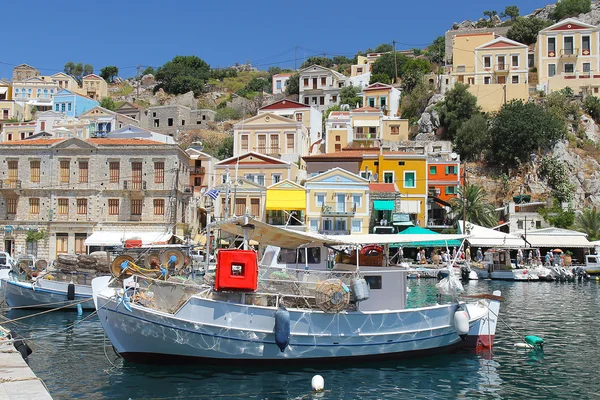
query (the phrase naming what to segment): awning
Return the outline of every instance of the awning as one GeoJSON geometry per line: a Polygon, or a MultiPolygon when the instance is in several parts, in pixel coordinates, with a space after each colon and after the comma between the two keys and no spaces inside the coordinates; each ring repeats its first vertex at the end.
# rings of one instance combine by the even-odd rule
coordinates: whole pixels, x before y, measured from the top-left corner
{"type": "Polygon", "coordinates": [[[379,127],[380,125],[379,120],[355,120],[352,124],[356,127],[379,127]]]}
{"type": "Polygon", "coordinates": [[[395,204],[394,200],[374,200],[374,210],[391,211],[395,210],[395,204]]]}
{"type": "Polygon", "coordinates": [[[0,94],[6,94],[8,90],[8,87],[0,87],[0,94]]]}
{"type": "MultiPolygon", "coordinates": [[[[411,243],[406,246],[411,247],[460,247],[462,240],[452,239],[438,240],[441,234],[431,230],[424,228],[416,226],[412,226],[398,233],[398,235],[430,235],[428,239],[423,241],[411,243]]],[[[391,247],[397,247],[396,245],[391,247]]]]}
{"type": "Polygon", "coordinates": [[[154,231],[144,232],[139,232],[133,231],[129,232],[117,231],[96,231],[86,239],[84,243],[87,246],[121,246],[126,240],[136,238],[141,239],[143,245],[156,244],[165,244],[169,242],[173,235],[168,233],[154,231]]]}
{"type": "Polygon", "coordinates": [[[267,189],[266,194],[266,210],[306,210],[306,192],[303,190],[275,189],[267,189]]]}
{"type": "Polygon", "coordinates": [[[589,242],[584,235],[557,235],[535,234],[528,233],[525,238],[531,247],[543,247],[547,248],[551,247],[570,248],[591,248],[595,246],[593,242],[589,242]]]}
{"type": "Polygon", "coordinates": [[[401,200],[400,203],[400,211],[401,213],[412,214],[419,214],[421,211],[421,201],[417,200],[401,200]]]}
{"type": "MultiPolygon", "coordinates": [[[[496,248],[506,248],[510,249],[527,247],[525,241],[520,237],[477,225],[467,222],[466,225],[467,233],[469,236],[467,239],[471,246],[489,248],[495,247],[496,248]]],[[[463,226],[463,221],[459,220],[457,223],[459,232],[462,232],[463,226]]]]}

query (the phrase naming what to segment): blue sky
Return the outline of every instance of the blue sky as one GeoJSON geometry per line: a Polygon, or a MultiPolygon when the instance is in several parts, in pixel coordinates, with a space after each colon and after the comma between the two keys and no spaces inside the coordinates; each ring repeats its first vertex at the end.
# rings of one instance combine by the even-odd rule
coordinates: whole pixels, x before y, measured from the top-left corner
{"type": "Polygon", "coordinates": [[[484,10],[495,9],[500,13],[508,5],[517,5],[523,15],[545,5],[552,0],[460,0],[452,2],[447,0],[345,1],[318,0],[288,1],[258,0],[253,1],[159,0],[105,0],[101,2],[29,0],[25,3],[5,0],[2,8],[4,37],[11,37],[5,41],[0,52],[0,77],[11,77],[13,64],[25,63],[36,66],[44,75],[62,71],[65,63],[71,61],[93,64],[96,73],[107,64],[119,66],[121,76],[135,75],[135,65],[159,66],[177,55],[197,55],[215,68],[249,60],[262,70],[274,65],[293,68],[297,45],[298,66],[302,58],[321,53],[351,56],[357,52],[396,39],[398,49],[424,47],[452,26],[452,22],[480,18],[484,10]]]}

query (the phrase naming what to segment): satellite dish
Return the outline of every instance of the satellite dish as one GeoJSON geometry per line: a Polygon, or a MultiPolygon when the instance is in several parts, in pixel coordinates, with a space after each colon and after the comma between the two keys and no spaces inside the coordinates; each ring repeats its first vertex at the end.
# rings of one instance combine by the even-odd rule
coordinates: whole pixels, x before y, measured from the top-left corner
{"type": "Polygon", "coordinates": [[[201,195],[203,195],[206,191],[206,187],[202,187],[200,191],[201,195]]]}
{"type": "Polygon", "coordinates": [[[378,182],[378,173],[374,173],[372,176],[372,180],[375,182],[378,182]]]}
{"type": "Polygon", "coordinates": [[[456,160],[458,157],[458,155],[454,152],[452,152],[450,156],[452,160],[456,160]]]}

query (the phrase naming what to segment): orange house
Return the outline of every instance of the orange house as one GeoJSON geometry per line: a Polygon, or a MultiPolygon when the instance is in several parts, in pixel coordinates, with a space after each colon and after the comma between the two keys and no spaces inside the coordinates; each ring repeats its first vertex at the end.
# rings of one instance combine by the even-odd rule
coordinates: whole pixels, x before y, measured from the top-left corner
{"type": "Polygon", "coordinates": [[[452,160],[448,161],[428,161],[428,196],[437,198],[445,202],[450,202],[451,199],[457,197],[458,189],[462,182],[460,160],[452,160]]]}

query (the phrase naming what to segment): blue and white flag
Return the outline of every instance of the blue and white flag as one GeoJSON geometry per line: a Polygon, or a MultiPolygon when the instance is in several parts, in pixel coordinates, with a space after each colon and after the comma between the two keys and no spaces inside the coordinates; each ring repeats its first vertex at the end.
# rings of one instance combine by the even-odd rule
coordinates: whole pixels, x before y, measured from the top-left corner
{"type": "Polygon", "coordinates": [[[213,189],[208,191],[203,195],[208,196],[214,200],[215,200],[219,197],[220,191],[216,189],[213,189]]]}

